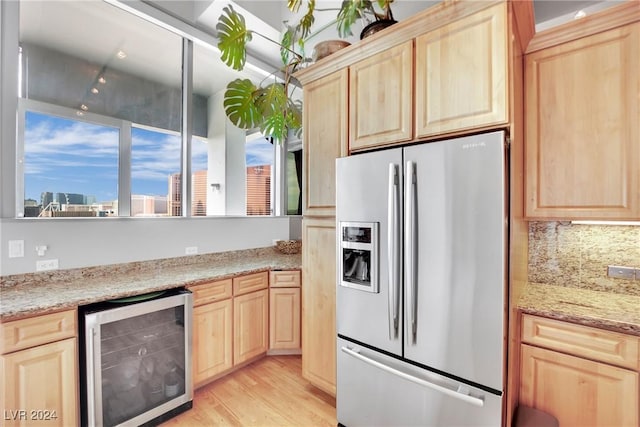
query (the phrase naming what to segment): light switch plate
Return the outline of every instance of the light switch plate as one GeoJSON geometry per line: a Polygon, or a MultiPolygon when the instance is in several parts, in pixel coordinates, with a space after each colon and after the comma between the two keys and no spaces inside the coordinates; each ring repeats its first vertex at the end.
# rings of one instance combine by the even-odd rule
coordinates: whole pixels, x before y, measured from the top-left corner
{"type": "Polygon", "coordinates": [[[24,257],[24,240],[9,240],[8,243],[8,254],[9,258],[13,258],[24,257]]]}
{"type": "Polygon", "coordinates": [[[621,266],[608,266],[607,273],[608,277],[632,280],[636,278],[635,268],[631,267],[621,266]]]}

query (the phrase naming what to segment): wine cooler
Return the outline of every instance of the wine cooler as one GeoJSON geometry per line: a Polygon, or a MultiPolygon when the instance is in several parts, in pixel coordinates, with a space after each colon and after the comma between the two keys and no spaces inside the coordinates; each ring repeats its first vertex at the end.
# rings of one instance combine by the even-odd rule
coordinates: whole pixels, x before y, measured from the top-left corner
{"type": "Polygon", "coordinates": [[[191,407],[193,398],[191,366],[192,310],[192,294],[182,289],[154,293],[80,307],[81,341],[81,376],[82,426],[128,426],[155,425],[191,407]]]}

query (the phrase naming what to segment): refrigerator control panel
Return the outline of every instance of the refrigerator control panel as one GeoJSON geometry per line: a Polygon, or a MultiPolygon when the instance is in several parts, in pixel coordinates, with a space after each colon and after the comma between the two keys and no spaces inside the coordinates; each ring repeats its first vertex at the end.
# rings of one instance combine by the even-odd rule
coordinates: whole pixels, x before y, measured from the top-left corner
{"type": "Polygon", "coordinates": [[[340,285],[368,292],[379,293],[378,270],[379,266],[378,233],[378,222],[340,222],[339,233],[339,261],[338,265],[339,271],[340,285]]]}

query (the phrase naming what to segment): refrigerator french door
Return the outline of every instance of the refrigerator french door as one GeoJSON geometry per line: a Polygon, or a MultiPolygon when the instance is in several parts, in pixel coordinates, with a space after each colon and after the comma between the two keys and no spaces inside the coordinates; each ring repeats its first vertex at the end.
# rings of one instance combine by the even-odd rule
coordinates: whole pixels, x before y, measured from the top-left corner
{"type": "Polygon", "coordinates": [[[502,413],[501,399],[504,391],[506,291],[508,216],[506,195],[508,182],[505,132],[493,132],[465,137],[353,155],[336,161],[338,282],[337,291],[338,377],[337,400],[338,422],[344,425],[452,425],[500,425],[502,413]],[[420,404],[406,406],[410,399],[419,399],[420,404]],[[387,418],[398,409],[397,420],[387,418]],[[405,392],[391,392],[404,385],[405,392]],[[361,409],[368,407],[366,418],[361,409]]]}

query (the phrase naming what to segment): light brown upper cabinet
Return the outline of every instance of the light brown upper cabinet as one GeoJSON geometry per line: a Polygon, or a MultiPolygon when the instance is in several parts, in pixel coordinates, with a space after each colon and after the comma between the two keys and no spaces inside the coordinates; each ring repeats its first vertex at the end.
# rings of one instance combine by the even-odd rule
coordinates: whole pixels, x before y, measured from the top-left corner
{"type": "Polygon", "coordinates": [[[303,215],[330,216],[335,215],[335,159],[346,154],[347,136],[347,69],[334,73],[304,86],[304,149],[304,187],[303,215]]]}
{"type": "Polygon", "coordinates": [[[640,219],[640,22],[628,25],[554,45],[527,54],[525,67],[526,137],[526,215],[530,218],[587,219],[640,219]]]}
{"type": "Polygon", "coordinates": [[[349,107],[350,151],[411,140],[413,135],[412,129],[413,81],[413,41],[408,41],[358,62],[350,67],[349,84],[349,107]]]}
{"type": "Polygon", "coordinates": [[[503,3],[492,7],[429,32],[416,38],[415,51],[415,137],[420,138],[480,128],[484,128],[507,123],[508,118],[507,101],[508,68],[507,59],[507,4],[503,3]]]}

